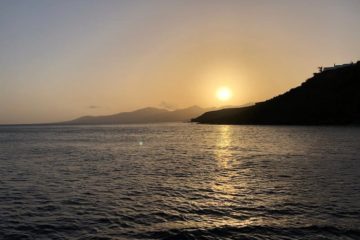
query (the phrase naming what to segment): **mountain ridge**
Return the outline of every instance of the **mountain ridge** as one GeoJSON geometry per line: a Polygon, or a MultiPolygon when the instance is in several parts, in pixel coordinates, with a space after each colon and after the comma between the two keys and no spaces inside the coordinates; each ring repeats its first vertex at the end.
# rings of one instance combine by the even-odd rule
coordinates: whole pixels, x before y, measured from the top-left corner
{"type": "Polygon", "coordinates": [[[69,125],[96,124],[122,124],[145,123],[150,123],[173,122],[184,122],[189,121],[193,118],[200,115],[205,112],[214,109],[212,108],[202,108],[195,105],[190,107],[181,109],[174,110],[170,110],[159,108],[151,107],[147,107],[127,112],[122,112],[108,115],[94,116],[84,116],[68,121],[56,123],[54,124],[69,125]]]}

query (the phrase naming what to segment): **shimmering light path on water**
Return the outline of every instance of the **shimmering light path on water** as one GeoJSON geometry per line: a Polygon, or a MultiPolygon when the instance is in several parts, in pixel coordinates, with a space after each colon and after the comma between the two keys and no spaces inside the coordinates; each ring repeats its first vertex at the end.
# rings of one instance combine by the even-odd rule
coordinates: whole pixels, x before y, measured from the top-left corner
{"type": "Polygon", "coordinates": [[[88,126],[26,126],[0,127],[0,239],[360,239],[360,128],[346,127],[325,127],[219,126],[187,124],[88,126]]]}

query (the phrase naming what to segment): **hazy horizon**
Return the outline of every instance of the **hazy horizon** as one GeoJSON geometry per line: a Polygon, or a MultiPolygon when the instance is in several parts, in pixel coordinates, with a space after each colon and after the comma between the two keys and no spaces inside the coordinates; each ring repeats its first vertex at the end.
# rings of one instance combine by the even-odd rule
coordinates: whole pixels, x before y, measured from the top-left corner
{"type": "Polygon", "coordinates": [[[0,29],[2,36],[0,42],[0,124],[33,123],[64,121],[84,115],[103,115],[149,107],[185,108],[190,106],[213,107],[224,105],[238,105],[261,101],[282,93],[311,77],[318,67],[360,61],[360,33],[357,28],[360,21],[360,1],[335,1],[319,0],[310,3],[295,1],[190,1],[167,1],[163,0],[141,1],[38,1],[8,1],[0,3],[0,29]],[[231,90],[233,97],[221,103],[215,96],[217,89],[224,86],[231,90]]]}

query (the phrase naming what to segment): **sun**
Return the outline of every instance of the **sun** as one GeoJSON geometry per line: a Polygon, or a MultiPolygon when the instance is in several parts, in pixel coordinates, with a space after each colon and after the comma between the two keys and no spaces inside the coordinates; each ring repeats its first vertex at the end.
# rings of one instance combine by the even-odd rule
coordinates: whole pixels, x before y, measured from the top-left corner
{"type": "Polygon", "coordinates": [[[222,87],[218,89],[216,93],[217,98],[221,101],[225,101],[229,100],[232,96],[232,93],[230,89],[226,87],[222,87]]]}

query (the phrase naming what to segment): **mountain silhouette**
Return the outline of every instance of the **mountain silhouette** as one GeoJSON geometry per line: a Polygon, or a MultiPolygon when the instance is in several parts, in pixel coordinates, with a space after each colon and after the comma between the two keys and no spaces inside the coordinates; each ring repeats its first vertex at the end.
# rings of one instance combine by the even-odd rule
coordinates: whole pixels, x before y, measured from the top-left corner
{"type": "Polygon", "coordinates": [[[151,107],[143,108],[135,111],[129,112],[124,112],[111,115],[99,116],[86,116],[75,119],[70,121],[58,123],[59,124],[122,124],[145,123],[149,123],[172,122],[184,122],[189,121],[193,118],[202,114],[207,111],[212,109],[206,109],[196,106],[192,106],[192,107],[170,111],[169,110],[151,107]]]}
{"type": "Polygon", "coordinates": [[[207,112],[200,116],[192,120],[193,122],[215,124],[278,124],[301,125],[312,125],[327,124],[331,125],[342,124],[360,124],[360,60],[356,64],[347,64],[326,68],[320,68],[320,73],[314,73],[313,77],[307,80],[298,87],[294,88],[283,94],[266,101],[257,103],[253,106],[238,108],[233,108],[207,112]]]}

